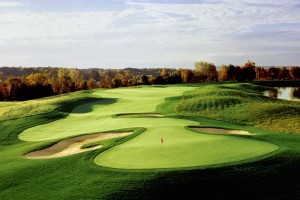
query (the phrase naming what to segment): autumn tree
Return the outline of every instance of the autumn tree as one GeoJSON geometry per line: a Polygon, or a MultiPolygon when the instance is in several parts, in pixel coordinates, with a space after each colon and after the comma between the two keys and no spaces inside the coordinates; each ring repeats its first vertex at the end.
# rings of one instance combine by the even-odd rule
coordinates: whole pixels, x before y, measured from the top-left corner
{"type": "Polygon", "coordinates": [[[3,100],[7,100],[8,98],[8,93],[7,88],[5,83],[0,82],[0,100],[2,101],[3,100]]]}
{"type": "Polygon", "coordinates": [[[252,81],[254,80],[256,76],[255,67],[255,63],[249,60],[248,62],[243,65],[241,69],[242,69],[243,79],[244,80],[248,81],[252,81]]]}
{"type": "Polygon", "coordinates": [[[27,86],[21,78],[17,77],[11,77],[6,80],[6,81],[8,97],[8,100],[18,101],[21,100],[26,100],[28,95],[27,90],[28,89],[27,86]]]}
{"type": "Polygon", "coordinates": [[[164,77],[169,75],[168,70],[167,68],[163,68],[160,73],[160,76],[164,77]]]}
{"type": "Polygon", "coordinates": [[[279,69],[273,66],[271,67],[269,67],[268,70],[267,70],[271,79],[274,80],[278,78],[279,69]]]}
{"type": "Polygon", "coordinates": [[[200,61],[195,63],[195,71],[197,75],[202,77],[207,81],[215,81],[217,77],[217,72],[216,67],[213,63],[209,63],[204,61],[200,61]]]}
{"type": "Polygon", "coordinates": [[[87,89],[92,89],[96,88],[96,80],[94,78],[90,78],[87,82],[87,89]]]}
{"type": "Polygon", "coordinates": [[[170,74],[168,79],[168,83],[171,84],[175,84],[182,83],[181,76],[179,71],[175,71],[171,73],[170,74]]]}
{"type": "Polygon", "coordinates": [[[88,88],[87,81],[85,80],[81,80],[79,84],[79,86],[78,90],[87,90],[88,88]]]}
{"type": "Polygon", "coordinates": [[[228,71],[228,67],[226,65],[222,65],[220,71],[218,73],[218,80],[221,81],[227,81],[229,80],[228,71]]]}
{"type": "Polygon", "coordinates": [[[281,67],[279,71],[278,77],[280,78],[278,79],[284,79],[285,80],[290,79],[290,77],[289,70],[285,67],[281,67]]]}
{"type": "Polygon", "coordinates": [[[166,68],[162,68],[161,73],[160,71],[160,76],[163,78],[164,82],[164,83],[168,83],[169,74],[169,70],[166,68]]]}
{"type": "Polygon", "coordinates": [[[181,77],[181,79],[183,83],[187,83],[191,82],[192,79],[194,75],[193,71],[189,69],[181,69],[179,70],[181,77]]]}
{"type": "Polygon", "coordinates": [[[29,88],[30,99],[32,99],[44,97],[48,96],[53,95],[54,92],[50,83],[50,79],[48,75],[49,74],[42,73],[38,73],[36,74],[32,74],[26,77],[27,84],[29,88]]]}
{"type": "Polygon", "coordinates": [[[0,71],[0,83],[3,82],[4,82],[4,76],[3,72],[0,71]]]}
{"type": "Polygon", "coordinates": [[[149,84],[149,80],[147,76],[146,75],[142,75],[141,78],[140,83],[144,85],[148,85],[149,84]]]}
{"type": "Polygon", "coordinates": [[[100,87],[103,88],[109,88],[110,86],[109,87],[111,80],[112,82],[112,78],[108,75],[105,76],[105,77],[100,80],[100,87]]]}
{"type": "Polygon", "coordinates": [[[81,86],[81,81],[86,79],[85,78],[83,72],[78,69],[74,68],[70,68],[72,69],[69,69],[69,76],[71,79],[71,91],[73,90],[77,91],[75,90],[79,90],[81,89],[80,84],[81,86]]]}
{"type": "Polygon", "coordinates": [[[244,81],[244,77],[242,68],[240,66],[236,66],[235,71],[235,79],[238,81],[244,81]]]}
{"type": "Polygon", "coordinates": [[[92,78],[96,81],[100,81],[100,75],[98,71],[94,69],[93,68],[90,72],[90,78],[92,78]]]}
{"type": "Polygon", "coordinates": [[[256,78],[258,80],[265,80],[266,79],[266,75],[267,73],[265,69],[266,68],[261,67],[257,67],[255,68],[256,78]]]}
{"type": "Polygon", "coordinates": [[[227,68],[227,75],[229,80],[235,80],[235,73],[236,67],[234,65],[230,64],[229,64],[227,68]]]}
{"type": "Polygon", "coordinates": [[[165,83],[163,77],[159,75],[159,76],[154,77],[150,79],[150,82],[151,84],[160,85],[165,83]]]}
{"type": "Polygon", "coordinates": [[[292,79],[295,80],[299,80],[300,78],[300,68],[297,66],[292,66],[289,71],[289,73],[292,79]]]}
{"type": "Polygon", "coordinates": [[[65,93],[70,92],[71,84],[72,83],[71,79],[69,75],[68,69],[60,68],[59,67],[57,74],[57,80],[54,80],[53,82],[53,86],[54,84],[56,85],[55,89],[57,93],[65,93]]]}

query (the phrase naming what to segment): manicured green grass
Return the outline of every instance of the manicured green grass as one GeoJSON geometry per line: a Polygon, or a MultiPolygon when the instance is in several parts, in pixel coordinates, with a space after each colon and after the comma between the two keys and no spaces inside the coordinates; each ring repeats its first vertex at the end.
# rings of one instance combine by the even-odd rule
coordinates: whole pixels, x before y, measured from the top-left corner
{"type": "Polygon", "coordinates": [[[114,128],[121,129],[133,127],[144,127],[148,130],[140,136],[124,144],[111,149],[99,155],[95,160],[96,163],[102,166],[117,168],[139,169],[152,168],[165,168],[190,167],[221,164],[254,158],[271,152],[279,148],[275,145],[247,138],[210,135],[192,132],[184,127],[194,125],[200,125],[193,121],[178,118],[158,117],[160,118],[135,117],[133,118],[111,117],[121,113],[141,113],[154,112],[157,105],[163,102],[165,97],[177,96],[188,90],[195,89],[192,87],[169,87],[165,88],[143,87],[141,88],[125,88],[96,92],[94,92],[105,99],[75,107],[69,116],[64,119],[56,121],[29,129],[20,134],[20,139],[30,141],[38,141],[62,138],[84,133],[108,131],[114,128]],[[162,145],[159,141],[162,137],[167,141],[162,145]]]}
{"type": "Polygon", "coordinates": [[[204,134],[195,133],[178,127],[173,127],[169,125],[163,128],[152,128],[143,134],[123,144],[109,150],[96,157],[95,162],[102,166],[116,168],[139,169],[165,168],[192,167],[221,164],[253,158],[272,152],[278,148],[276,145],[247,138],[204,134]],[[162,144],[160,140],[161,136],[164,139],[162,144]]]}
{"type": "MultiPolygon", "coordinates": [[[[45,114],[41,111],[26,117],[17,117],[12,120],[0,121],[0,161],[0,199],[155,199],[186,198],[190,196],[207,196],[212,199],[298,199],[300,192],[299,174],[300,156],[300,136],[276,132],[252,126],[251,115],[246,115],[242,121],[249,125],[233,123],[230,118],[226,120],[216,120],[189,113],[177,112],[176,107],[181,101],[180,95],[186,91],[191,91],[197,88],[205,90],[208,85],[204,84],[197,85],[176,85],[163,88],[149,86],[145,87],[127,88],[100,91],[96,91],[95,95],[78,94],[79,101],[76,97],[73,101],[64,101],[58,104],[53,101],[54,108],[47,110],[45,114]],[[27,159],[22,156],[26,152],[49,145],[63,138],[89,133],[123,129],[136,131],[133,135],[122,138],[103,141],[103,148],[66,157],[36,160],[27,159]],[[200,157],[214,165],[199,163],[190,167],[160,168],[147,169],[149,165],[138,169],[132,165],[124,169],[120,168],[127,158],[132,162],[143,158],[134,156],[142,152],[157,159],[158,148],[163,155],[174,156],[173,152],[184,155],[176,158],[179,163],[183,158],[197,157],[205,151],[209,156],[200,157]],[[192,132],[184,127],[188,126],[200,126],[223,127],[231,129],[240,129],[257,134],[254,136],[238,136],[214,135],[192,132]],[[140,113],[148,113],[152,112],[165,114],[163,118],[153,117],[117,117],[115,113],[140,113]],[[117,163],[119,169],[101,166],[102,161],[110,156],[120,159],[122,163],[117,163]],[[271,148],[280,147],[277,151],[263,155],[266,151],[265,147],[271,148]],[[218,160],[212,161],[217,152],[225,154],[224,161],[220,156],[218,160]],[[226,152],[236,156],[232,161],[226,152]],[[160,144],[160,137],[164,137],[164,143],[160,144]],[[253,155],[248,157],[243,154],[248,152],[253,155]],[[153,153],[144,150],[148,148],[152,149],[153,153]],[[161,130],[166,135],[162,135],[157,129],[161,130]],[[125,157],[129,153],[134,157],[125,157]],[[189,150],[188,144],[194,147],[189,150]],[[246,120],[248,116],[251,123],[246,120]],[[218,149],[225,148],[223,152],[218,149]],[[128,152],[129,147],[133,152],[128,152]],[[261,156],[255,158],[255,154],[261,156]],[[205,143],[202,139],[210,142],[205,143]]],[[[257,93],[250,87],[246,87],[245,91],[237,85],[238,89],[246,93],[240,98],[247,98],[248,92],[257,93]]],[[[258,105],[264,102],[274,104],[267,99],[263,100],[257,95],[252,102],[256,100],[258,105]]],[[[107,165],[117,165],[108,159],[107,165]]],[[[238,103],[231,107],[237,107],[244,103],[238,103]]],[[[225,87],[232,87],[232,84],[224,84],[225,87]]],[[[20,110],[20,114],[27,115],[20,110]]],[[[298,106],[289,105],[293,108],[298,106]]]]}
{"type": "Polygon", "coordinates": [[[27,130],[20,134],[20,139],[27,141],[39,141],[62,138],[86,133],[107,131],[114,129],[120,129],[134,127],[143,127],[162,126],[165,124],[173,124],[182,128],[187,125],[197,125],[198,123],[186,121],[187,120],[177,120],[179,124],[176,124],[175,119],[165,118],[151,118],[151,121],[147,118],[130,118],[114,117],[114,115],[124,113],[150,113],[156,111],[156,106],[164,102],[164,98],[171,96],[177,96],[188,90],[195,89],[192,87],[172,87],[166,88],[146,87],[126,88],[94,92],[94,95],[101,97],[101,100],[79,106],[73,109],[72,113],[62,120],[58,120],[44,125],[34,127],[27,130]]]}

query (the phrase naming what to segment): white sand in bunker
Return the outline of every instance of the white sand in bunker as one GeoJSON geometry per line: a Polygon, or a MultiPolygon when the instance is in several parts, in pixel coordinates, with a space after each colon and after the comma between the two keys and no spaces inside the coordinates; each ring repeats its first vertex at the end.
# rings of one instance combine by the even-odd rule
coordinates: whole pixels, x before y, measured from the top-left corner
{"type": "Polygon", "coordinates": [[[193,129],[198,131],[207,133],[216,134],[229,134],[246,135],[255,135],[246,131],[240,130],[232,130],[219,128],[215,128],[201,127],[193,127],[193,129]]]}
{"type": "Polygon", "coordinates": [[[25,157],[33,159],[53,158],[67,156],[87,151],[98,149],[102,147],[101,145],[81,149],[81,146],[92,142],[119,137],[123,136],[127,136],[133,132],[111,132],[109,133],[102,133],[87,135],[75,137],[73,138],[65,139],[49,147],[39,150],[28,153],[24,155],[25,157]]]}
{"type": "Polygon", "coordinates": [[[148,117],[146,116],[153,117],[163,117],[163,115],[162,114],[154,113],[133,113],[129,114],[120,114],[119,116],[123,117],[127,117],[128,115],[128,117],[133,116],[141,116],[144,117],[142,116],[148,117]]]}

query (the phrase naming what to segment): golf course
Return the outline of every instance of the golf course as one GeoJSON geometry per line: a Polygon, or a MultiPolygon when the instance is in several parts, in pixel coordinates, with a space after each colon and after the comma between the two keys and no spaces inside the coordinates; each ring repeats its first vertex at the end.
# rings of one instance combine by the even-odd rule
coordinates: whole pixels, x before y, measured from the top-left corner
{"type": "Polygon", "coordinates": [[[87,90],[22,102],[0,102],[0,160],[0,199],[154,199],[162,199],[180,197],[184,198],[190,195],[209,196],[214,199],[228,198],[235,199],[294,199],[300,196],[299,168],[300,164],[300,139],[299,135],[300,103],[263,96],[263,92],[269,88],[249,83],[205,83],[199,84],[151,85],[136,86],[125,88],[87,90]]]}

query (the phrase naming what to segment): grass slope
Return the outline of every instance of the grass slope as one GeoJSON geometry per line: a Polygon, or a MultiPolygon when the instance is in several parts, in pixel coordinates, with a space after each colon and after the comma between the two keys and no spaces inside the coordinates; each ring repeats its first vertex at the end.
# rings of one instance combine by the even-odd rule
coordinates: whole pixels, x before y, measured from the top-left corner
{"type": "Polygon", "coordinates": [[[282,132],[300,134],[299,122],[300,120],[300,102],[294,101],[289,101],[269,98],[262,95],[262,91],[269,89],[269,88],[246,83],[234,83],[232,84],[209,84],[190,92],[185,93],[184,97],[177,107],[177,110],[183,114],[199,116],[237,123],[252,125],[259,127],[282,132]]]}

